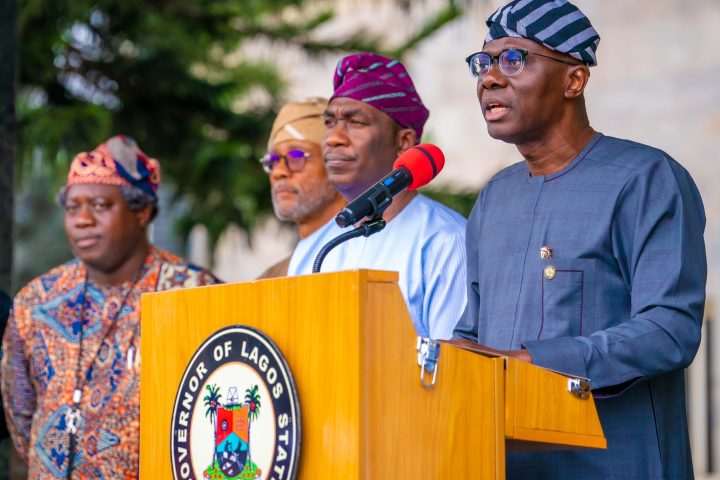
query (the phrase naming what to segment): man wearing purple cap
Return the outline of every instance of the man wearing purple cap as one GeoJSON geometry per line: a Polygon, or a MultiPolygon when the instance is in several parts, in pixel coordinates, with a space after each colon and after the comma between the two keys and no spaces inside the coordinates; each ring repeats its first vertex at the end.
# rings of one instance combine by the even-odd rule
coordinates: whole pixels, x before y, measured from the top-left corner
{"type": "MultiPolygon", "coordinates": [[[[438,339],[450,338],[465,305],[465,269],[464,236],[465,220],[454,211],[413,191],[405,191],[396,196],[382,217],[388,222],[384,230],[370,237],[356,238],[337,247],[325,258],[322,271],[333,271],[363,268],[399,271],[399,284],[416,330],[420,336],[438,339]]],[[[326,133],[323,150],[328,179],[347,201],[352,200],[389,173],[395,160],[401,153],[419,143],[425,123],[429,115],[403,65],[397,61],[370,52],[347,56],[339,62],[334,79],[335,90],[325,113],[326,133]]],[[[289,275],[311,273],[314,259],[321,247],[345,231],[336,226],[333,219],[307,238],[300,241],[290,261],[289,275]]]]}
{"type": "Polygon", "coordinates": [[[64,479],[137,478],[139,461],[140,298],[141,293],[218,283],[212,274],[150,244],[147,235],[148,224],[158,212],[157,197],[160,175],[159,163],[141,151],[131,137],[115,136],[92,151],[78,154],[72,162],[66,185],[60,192],[59,202],[65,211],[65,232],[75,259],[53,269],[29,283],[15,297],[11,316],[3,339],[2,390],[8,425],[16,450],[28,464],[29,478],[64,479]]]}
{"type": "Polygon", "coordinates": [[[585,15],[565,0],[515,0],[498,9],[487,21],[490,30],[482,50],[466,58],[471,73],[477,80],[477,93],[490,136],[515,145],[525,160],[498,173],[483,187],[467,226],[468,306],[455,334],[538,365],[590,379],[608,449],[507,454],[507,478],[588,479],[693,479],[686,415],[684,370],[693,359],[699,344],[705,297],[706,261],[703,234],[705,218],[701,197],[689,173],[666,153],[647,146],[597,133],[590,125],[583,97],[600,39],[585,15]]]}

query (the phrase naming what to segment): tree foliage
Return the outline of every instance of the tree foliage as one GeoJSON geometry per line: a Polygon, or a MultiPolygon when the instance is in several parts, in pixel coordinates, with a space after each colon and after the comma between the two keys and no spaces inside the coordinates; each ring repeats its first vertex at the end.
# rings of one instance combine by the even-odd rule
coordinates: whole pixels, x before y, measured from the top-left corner
{"type": "Polygon", "coordinates": [[[206,225],[213,242],[231,221],[247,230],[272,209],[266,176],[258,164],[272,122],[286,86],[281,67],[271,58],[257,58],[242,53],[245,46],[259,40],[304,51],[308,58],[357,50],[372,50],[399,57],[460,13],[453,3],[427,20],[402,45],[386,45],[382,38],[369,37],[360,25],[340,38],[330,41],[314,34],[334,18],[331,2],[294,0],[123,0],[20,0],[18,22],[20,37],[19,48],[18,141],[19,179],[25,187],[39,164],[54,179],[45,194],[50,198],[62,182],[73,155],[90,149],[116,133],[133,136],[144,151],[161,160],[163,183],[175,185],[175,200],[182,199],[184,213],[178,224],[178,234],[185,236],[196,222],[206,225]]]}

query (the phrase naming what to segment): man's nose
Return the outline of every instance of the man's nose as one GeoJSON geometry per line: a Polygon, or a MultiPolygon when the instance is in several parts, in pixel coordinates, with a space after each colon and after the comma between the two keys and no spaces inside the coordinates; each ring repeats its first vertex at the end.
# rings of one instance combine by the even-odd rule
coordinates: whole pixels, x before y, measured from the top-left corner
{"type": "Polygon", "coordinates": [[[501,87],[507,85],[507,78],[500,70],[498,62],[493,62],[492,66],[486,75],[482,77],[478,80],[478,92],[481,88],[490,89],[501,87]]]}
{"type": "Polygon", "coordinates": [[[324,140],[326,145],[332,147],[346,145],[348,144],[348,138],[347,133],[345,129],[345,122],[339,121],[334,125],[327,128],[325,138],[324,140]]]}
{"type": "Polygon", "coordinates": [[[292,173],[289,169],[287,161],[285,157],[281,157],[274,165],[270,174],[271,179],[276,180],[282,179],[290,177],[292,173]]]}
{"type": "Polygon", "coordinates": [[[74,223],[76,227],[80,228],[94,225],[96,221],[92,209],[90,205],[81,205],[73,216],[74,223]]]}

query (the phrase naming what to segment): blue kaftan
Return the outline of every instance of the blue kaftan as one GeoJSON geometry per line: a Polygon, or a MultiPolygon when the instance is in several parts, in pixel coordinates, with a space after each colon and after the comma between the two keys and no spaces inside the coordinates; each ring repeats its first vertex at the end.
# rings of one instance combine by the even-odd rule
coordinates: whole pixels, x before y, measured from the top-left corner
{"type": "Polygon", "coordinates": [[[596,396],[607,396],[596,401],[609,450],[579,450],[566,452],[509,454],[507,461],[508,478],[564,478],[673,479],[692,478],[685,403],[684,368],[692,361],[699,345],[705,298],[706,258],[703,237],[705,218],[701,197],[688,172],[664,152],[639,144],[598,134],[565,169],[547,176],[531,176],[524,161],[505,169],[491,179],[479,196],[467,228],[468,284],[468,306],[454,334],[500,349],[526,348],[537,365],[589,378],[596,396]],[[548,247],[552,257],[541,258],[541,247],[548,247]]]}

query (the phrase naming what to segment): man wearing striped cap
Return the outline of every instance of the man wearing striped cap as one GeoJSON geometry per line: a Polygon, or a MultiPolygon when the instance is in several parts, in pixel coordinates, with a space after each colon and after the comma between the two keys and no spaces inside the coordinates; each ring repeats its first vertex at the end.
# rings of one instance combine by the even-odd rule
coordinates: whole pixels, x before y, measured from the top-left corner
{"type": "Polygon", "coordinates": [[[72,161],[65,186],[61,190],[58,200],[63,209],[66,236],[75,259],[54,268],[30,282],[14,298],[12,311],[4,334],[1,373],[1,385],[9,432],[19,456],[28,464],[28,479],[134,479],[138,477],[140,413],[140,300],[143,293],[219,283],[211,273],[151,244],[146,231],[158,211],[159,162],[144,153],[132,138],[118,134],[91,151],[78,153],[72,161]]]}
{"type": "Polygon", "coordinates": [[[700,195],[689,173],[666,153],[647,146],[597,133],[590,125],[583,97],[600,39],[587,18],[576,7],[564,0],[517,0],[500,8],[486,20],[490,30],[481,51],[465,59],[477,81],[477,93],[490,137],[516,145],[524,160],[499,172],[483,188],[467,225],[468,305],[455,334],[543,367],[589,378],[608,445],[608,449],[508,454],[507,478],[590,479],[693,479],[686,415],[684,373],[699,345],[705,298],[706,260],[703,236],[705,217],[700,195]]]}
{"type": "MultiPolygon", "coordinates": [[[[396,196],[382,217],[388,222],[385,229],[370,237],[355,238],[333,249],[323,262],[322,272],[363,268],[399,271],[399,285],[417,333],[421,336],[437,339],[449,338],[465,306],[465,268],[464,239],[465,219],[450,209],[414,191],[405,191],[396,196]]],[[[419,143],[429,112],[422,102],[404,66],[399,61],[368,52],[346,56],[339,63],[334,76],[334,91],[324,116],[326,131],[323,147],[323,153],[329,180],[347,201],[352,200],[389,173],[397,156],[419,143]]],[[[310,273],[317,253],[327,242],[345,232],[332,219],[315,233],[299,242],[290,260],[289,275],[310,273]]]]}

